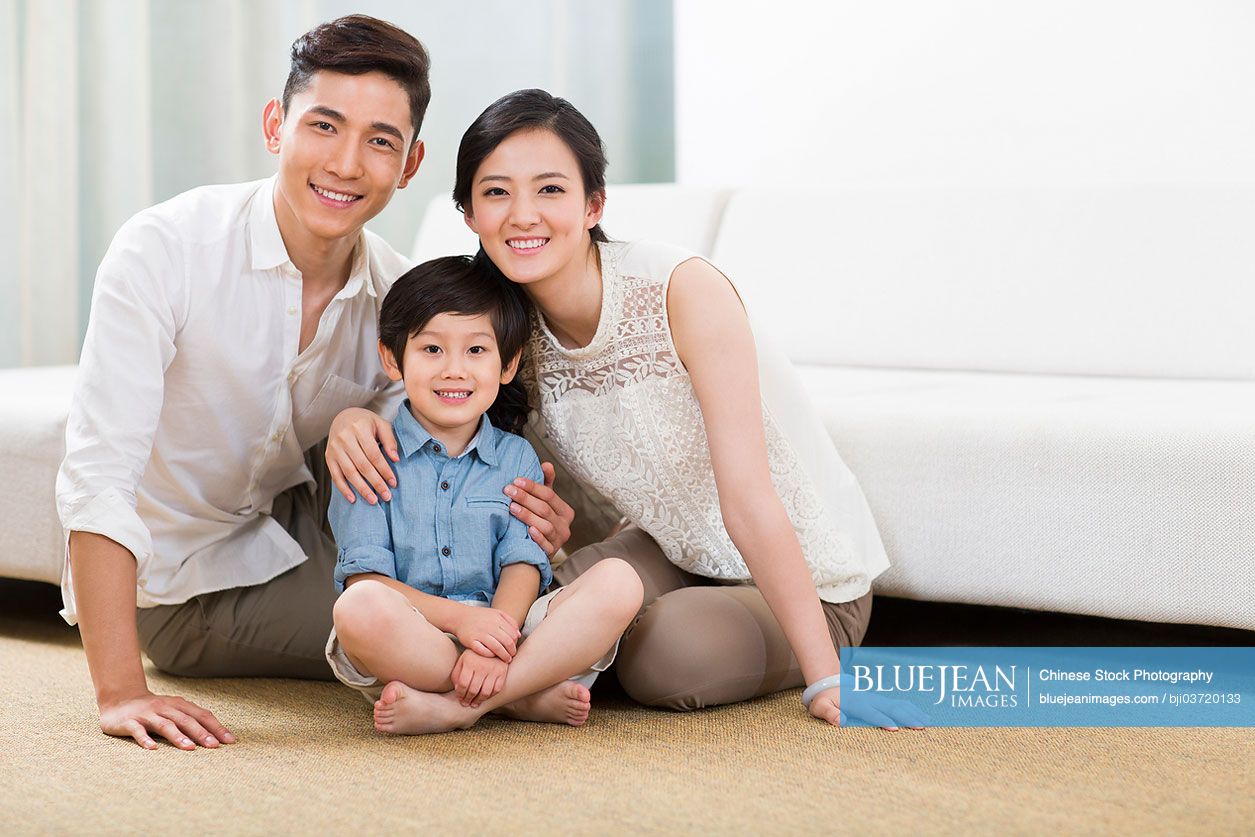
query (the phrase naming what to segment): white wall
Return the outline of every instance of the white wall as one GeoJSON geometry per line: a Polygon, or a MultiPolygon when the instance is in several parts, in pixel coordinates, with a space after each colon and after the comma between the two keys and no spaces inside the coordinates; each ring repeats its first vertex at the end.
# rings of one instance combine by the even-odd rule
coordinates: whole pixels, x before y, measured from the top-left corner
{"type": "Polygon", "coordinates": [[[1015,183],[1255,181],[1255,4],[1238,1],[1125,2],[1121,0],[840,0],[824,3],[784,0],[744,7],[707,0],[676,0],[676,178],[691,184],[795,183],[804,196],[807,182],[1008,184],[1015,183]]]}

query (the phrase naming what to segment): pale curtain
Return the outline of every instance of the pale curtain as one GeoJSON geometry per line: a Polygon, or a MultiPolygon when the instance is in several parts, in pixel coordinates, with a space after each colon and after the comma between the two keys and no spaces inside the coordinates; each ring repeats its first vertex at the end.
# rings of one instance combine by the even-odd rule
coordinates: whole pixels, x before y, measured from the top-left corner
{"type": "Polygon", "coordinates": [[[8,186],[9,199],[0,202],[0,367],[76,362],[86,319],[95,267],[119,225],[141,208],[198,185],[265,177],[275,165],[260,143],[261,111],[267,99],[281,92],[291,40],[316,23],[356,11],[389,19],[419,37],[432,53],[433,100],[422,135],[428,146],[427,159],[415,180],[370,227],[407,252],[429,197],[450,191],[457,141],[469,123],[493,99],[519,87],[540,86],[571,99],[598,126],[610,152],[612,182],[671,180],[674,173],[671,1],[585,3],[567,0],[521,4],[497,0],[469,3],[338,2],[309,0],[179,0],[0,0],[0,182],[8,186]]]}
{"type": "Polygon", "coordinates": [[[0,267],[0,366],[56,364],[76,361],[86,319],[95,267],[117,227],[138,209],[176,193],[187,184],[261,176],[266,160],[249,145],[243,119],[256,111],[249,78],[260,71],[281,80],[295,19],[314,17],[304,3],[164,3],[145,0],[0,0],[0,152],[1,175],[16,199],[0,202],[0,235],[4,235],[0,267]],[[252,47],[266,38],[277,46],[269,52],[252,47]]]}

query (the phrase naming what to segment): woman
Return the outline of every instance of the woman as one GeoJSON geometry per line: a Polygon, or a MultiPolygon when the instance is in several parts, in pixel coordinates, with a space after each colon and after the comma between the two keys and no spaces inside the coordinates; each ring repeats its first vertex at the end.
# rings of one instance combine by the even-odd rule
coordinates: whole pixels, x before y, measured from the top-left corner
{"type": "MultiPolygon", "coordinates": [[[[648,705],[690,710],[807,685],[802,700],[811,714],[836,725],[840,719],[839,648],[861,642],[871,611],[871,580],[889,565],[874,522],[854,478],[839,458],[787,361],[757,339],[731,282],[705,260],[665,244],[609,242],[599,225],[605,199],[605,153],[595,129],[569,103],[538,90],[524,90],[495,101],[468,129],[459,148],[454,198],[493,266],[524,291],[536,309],[528,362],[533,403],[544,416],[549,442],[578,480],[608,498],[631,524],[605,541],[578,551],[555,571],[564,584],[604,557],[619,557],[634,565],[645,586],[643,610],[623,638],[616,672],[628,695],[648,705]]],[[[889,729],[899,722],[886,715],[873,720],[889,729]]]]}

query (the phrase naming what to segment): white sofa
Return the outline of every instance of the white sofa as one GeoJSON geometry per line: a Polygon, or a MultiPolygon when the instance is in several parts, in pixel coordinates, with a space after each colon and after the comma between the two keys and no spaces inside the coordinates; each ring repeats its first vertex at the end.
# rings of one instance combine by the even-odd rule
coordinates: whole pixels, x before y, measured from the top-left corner
{"type": "Polygon", "coordinates": [[[779,332],[823,411],[834,439],[868,494],[894,565],[876,589],[910,598],[1044,609],[1119,618],[1255,628],[1255,328],[1255,187],[1094,186],[1008,189],[853,189],[739,193],[732,198],[720,227],[713,258],[739,284],[752,311],[779,332]]]}
{"type": "MultiPolygon", "coordinates": [[[[1104,186],[1002,189],[819,188],[801,184],[783,191],[736,191],[659,185],[611,186],[604,226],[612,238],[665,238],[707,255],[736,282],[759,328],[772,330],[801,370],[838,446],[865,488],[894,566],[877,581],[877,592],[919,599],[1019,607],[1110,617],[1255,629],[1255,331],[1246,323],[1255,307],[1255,187],[1104,186]]],[[[0,460],[23,488],[0,501],[0,575],[57,581],[61,549],[51,497],[72,369],[0,372],[0,460]]],[[[444,198],[435,200],[413,247],[416,259],[474,250],[476,241],[444,198]]]]}
{"type": "Polygon", "coordinates": [[[76,366],[0,369],[0,474],[6,485],[0,493],[0,576],[60,583],[63,555],[62,534],[55,504],[55,476],[64,452],[64,430],[71,398],[76,366]]]}

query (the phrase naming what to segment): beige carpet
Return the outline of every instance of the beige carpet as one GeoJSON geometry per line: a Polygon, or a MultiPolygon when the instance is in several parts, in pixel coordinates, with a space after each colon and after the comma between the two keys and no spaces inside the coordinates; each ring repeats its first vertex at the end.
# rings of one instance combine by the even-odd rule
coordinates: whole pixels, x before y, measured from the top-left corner
{"type": "Polygon", "coordinates": [[[475,834],[488,832],[827,833],[848,829],[878,833],[1049,832],[1251,833],[1255,825],[1255,729],[935,729],[917,733],[830,729],[804,717],[795,692],[737,706],[682,715],[644,710],[614,695],[595,705],[591,721],[579,729],[492,720],[471,731],[427,738],[387,738],[370,729],[368,705],[336,685],[272,680],[202,681],[169,678],[150,672],[153,688],[177,692],[214,709],[241,740],[220,750],[185,753],[166,746],[152,752],[98,734],[84,658],[75,633],[41,607],[33,613],[0,587],[0,820],[9,833],[250,833],[428,831],[475,834]]]}

